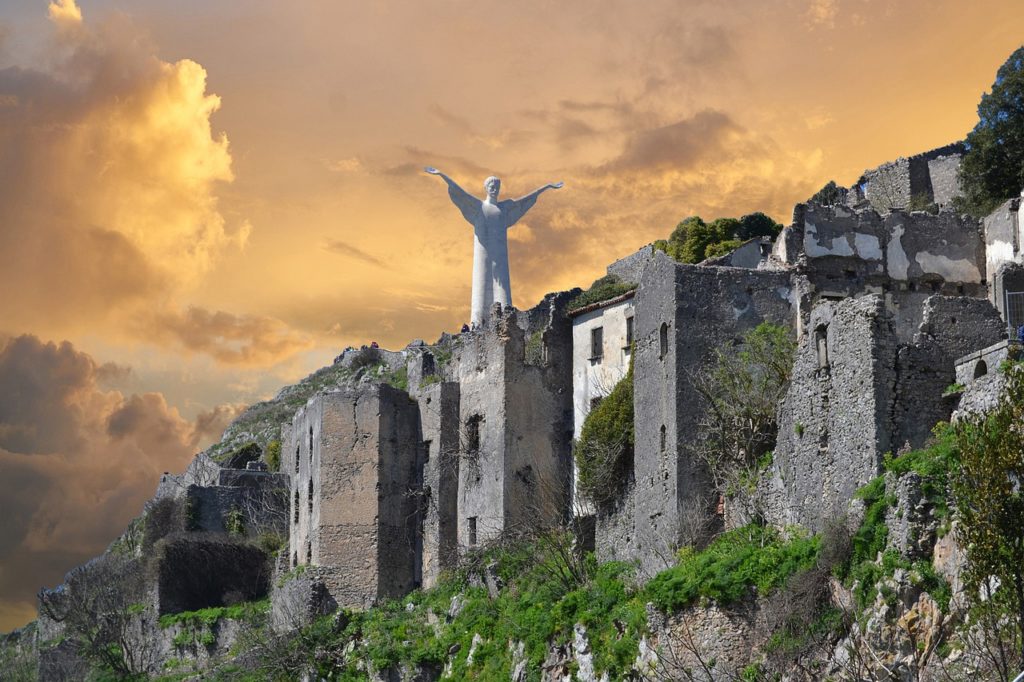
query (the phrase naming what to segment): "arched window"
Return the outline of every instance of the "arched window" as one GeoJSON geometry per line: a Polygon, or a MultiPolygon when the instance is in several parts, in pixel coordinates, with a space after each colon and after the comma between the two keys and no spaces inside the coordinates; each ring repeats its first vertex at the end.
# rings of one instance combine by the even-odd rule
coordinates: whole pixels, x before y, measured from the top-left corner
{"type": "Polygon", "coordinates": [[[977,379],[987,374],[987,364],[984,360],[980,360],[976,365],[974,371],[973,378],[977,379]]]}
{"type": "Polygon", "coordinates": [[[660,452],[664,453],[666,449],[667,445],[667,435],[666,426],[662,425],[660,428],[660,452]]]}
{"type": "Polygon", "coordinates": [[[660,327],[659,336],[660,358],[664,359],[668,352],[668,324],[663,322],[660,327]]]}

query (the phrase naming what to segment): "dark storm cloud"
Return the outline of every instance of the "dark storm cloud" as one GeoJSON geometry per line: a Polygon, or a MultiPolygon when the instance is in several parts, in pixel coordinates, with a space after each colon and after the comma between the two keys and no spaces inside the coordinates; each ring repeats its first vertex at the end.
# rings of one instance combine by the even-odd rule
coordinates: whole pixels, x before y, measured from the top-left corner
{"type": "Polygon", "coordinates": [[[203,412],[194,422],[183,418],[158,392],[128,395],[102,389],[98,383],[112,372],[123,376],[125,369],[100,364],[68,343],[47,343],[29,334],[9,339],[0,354],[0,497],[3,501],[4,520],[0,527],[0,615],[12,620],[0,623],[0,630],[18,624],[39,587],[56,585],[69,568],[101,552],[141,510],[164,470],[182,470],[199,446],[217,436],[240,409],[240,405],[222,405],[203,412]]]}

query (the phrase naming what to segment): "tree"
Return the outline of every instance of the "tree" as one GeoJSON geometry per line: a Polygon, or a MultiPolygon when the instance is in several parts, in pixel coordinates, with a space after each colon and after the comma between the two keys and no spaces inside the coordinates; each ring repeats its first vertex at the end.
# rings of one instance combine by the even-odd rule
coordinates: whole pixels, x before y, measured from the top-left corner
{"type": "Polygon", "coordinates": [[[958,516],[957,539],[966,552],[968,561],[963,578],[973,615],[978,622],[1000,632],[987,648],[992,654],[993,661],[1003,680],[1012,679],[1024,658],[1024,505],[1024,370],[1016,366],[1007,372],[1006,390],[998,406],[986,417],[976,416],[960,420],[955,431],[960,460],[953,474],[953,495],[958,516]]]}
{"type": "Polygon", "coordinates": [[[967,151],[959,168],[963,197],[957,204],[959,208],[979,217],[989,213],[1004,200],[1017,196],[1024,184],[1024,46],[1016,50],[998,70],[991,91],[982,95],[978,108],[979,121],[966,138],[967,151]]]}
{"type": "Polygon", "coordinates": [[[136,679],[144,675],[152,666],[156,658],[156,643],[141,635],[135,623],[144,609],[145,590],[144,575],[140,560],[111,554],[106,554],[72,570],[66,577],[64,584],[54,590],[41,590],[38,595],[41,615],[63,625],[65,635],[73,642],[80,656],[99,669],[116,675],[118,679],[136,679]]]}
{"type": "Polygon", "coordinates": [[[696,446],[698,455],[705,465],[719,493],[737,501],[746,514],[755,521],[760,514],[755,508],[755,485],[763,457],[773,445],[777,431],[776,414],[778,405],[785,394],[791,373],[796,345],[786,328],[763,322],[745,335],[741,347],[727,350],[716,350],[714,356],[693,378],[693,386],[705,403],[705,412],[700,422],[696,446]]]}
{"type": "Polygon", "coordinates": [[[734,238],[744,241],[757,237],[766,237],[775,238],[781,231],[784,227],[762,212],[756,212],[742,216],[739,220],[739,226],[734,234],[734,238]]]}
{"type": "Polygon", "coordinates": [[[719,218],[708,224],[698,216],[691,216],[680,222],[667,240],[659,240],[654,243],[654,248],[663,251],[675,260],[685,263],[699,263],[706,259],[723,255],[736,248],[744,241],[761,236],[776,237],[783,227],[764,213],[756,212],[739,218],[719,218]]]}

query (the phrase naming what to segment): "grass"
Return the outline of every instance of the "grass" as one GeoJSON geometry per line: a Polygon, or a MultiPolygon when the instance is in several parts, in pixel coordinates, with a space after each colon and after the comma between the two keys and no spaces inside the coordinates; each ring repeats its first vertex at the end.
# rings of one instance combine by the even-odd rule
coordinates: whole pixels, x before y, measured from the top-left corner
{"type": "Polygon", "coordinates": [[[360,662],[379,671],[403,665],[441,668],[448,663],[452,679],[482,680],[509,679],[515,660],[509,643],[522,644],[528,680],[540,680],[542,664],[552,644],[561,645],[572,641],[577,622],[585,626],[598,677],[606,672],[610,679],[627,679],[637,656],[640,640],[647,632],[646,603],[672,612],[706,598],[727,605],[752,594],[765,594],[784,585],[793,574],[814,564],[818,550],[818,538],[799,536],[788,539],[769,529],[751,526],[727,533],[702,552],[682,552],[679,564],[660,574],[643,589],[634,589],[633,566],[616,561],[598,565],[590,554],[576,580],[565,580],[565,564],[551,542],[494,548],[476,554],[471,568],[445,575],[434,589],[416,592],[364,612],[346,612],[323,617],[295,635],[290,646],[301,647],[312,675],[332,679],[350,679],[360,662]],[[473,574],[481,574],[488,565],[504,585],[494,598],[473,574]],[[471,665],[468,656],[475,634],[481,637],[471,665]],[[462,605],[449,620],[453,599],[462,605]]]}
{"type": "Polygon", "coordinates": [[[754,526],[748,526],[722,534],[701,553],[687,549],[681,550],[679,563],[656,576],[645,588],[646,596],[663,611],[672,612],[702,600],[710,600],[722,605],[732,604],[755,593],[764,595],[783,586],[794,573],[814,567],[818,554],[819,541],[817,537],[797,536],[785,541],[776,530],[754,526]]]}
{"type": "Polygon", "coordinates": [[[212,607],[199,610],[164,615],[160,617],[159,624],[161,628],[166,629],[176,625],[191,626],[210,626],[222,619],[245,620],[268,613],[270,608],[269,598],[257,601],[242,603],[230,606],[212,607]]]}
{"type": "Polygon", "coordinates": [[[944,390],[941,397],[944,397],[961,394],[967,388],[962,384],[957,382],[949,385],[944,390]]]}
{"type": "MultiPolygon", "coordinates": [[[[857,498],[863,500],[865,507],[864,517],[853,537],[851,557],[847,563],[838,567],[836,573],[849,586],[855,586],[854,594],[859,608],[865,608],[874,600],[880,583],[900,569],[908,571],[912,583],[928,592],[943,611],[947,611],[951,594],[950,586],[942,577],[936,574],[929,558],[912,562],[888,546],[888,528],[885,523],[887,512],[896,506],[897,498],[887,490],[884,475],[874,479],[856,493],[857,498]]],[[[949,470],[956,465],[956,448],[953,428],[949,424],[941,423],[933,431],[933,440],[929,446],[897,457],[886,456],[883,463],[885,471],[899,477],[914,471],[921,477],[922,493],[940,523],[939,532],[948,527],[951,512],[948,505],[949,470]]]]}

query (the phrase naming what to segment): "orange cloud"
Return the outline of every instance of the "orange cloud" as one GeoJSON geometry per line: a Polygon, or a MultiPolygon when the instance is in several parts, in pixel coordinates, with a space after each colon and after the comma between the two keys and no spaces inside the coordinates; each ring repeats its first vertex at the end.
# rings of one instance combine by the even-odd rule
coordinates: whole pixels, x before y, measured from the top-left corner
{"type": "Polygon", "coordinates": [[[155,342],[178,347],[190,353],[205,353],[225,364],[263,367],[278,363],[312,347],[312,340],[305,335],[292,330],[281,320],[266,316],[236,315],[222,311],[211,311],[198,307],[190,307],[184,312],[168,310],[147,316],[137,331],[142,336],[155,342]]]}
{"type": "Polygon", "coordinates": [[[57,30],[48,55],[53,65],[46,69],[11,67],[0,69],[0,175],[6,179],[0,187],[0,288],[20,294],[3,307],[8,328],[52,328],[54,319],[62,319],[67,327],[104,320],[115,311],[194,285],[229,244],[241,245],[248,231],[244,221],[230,228],[218,206],[217,187],[233,179],[227,137],[212,133],[210,118],[220,105],[219,98],[206,92],[206,70],[188,59],[172,63],[159,60],[141,32],[120,16],[93,27],[84,21],[75,0],[60,0],[49,4],[49,18],[57,30]]]}

